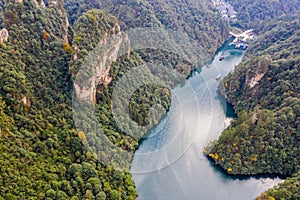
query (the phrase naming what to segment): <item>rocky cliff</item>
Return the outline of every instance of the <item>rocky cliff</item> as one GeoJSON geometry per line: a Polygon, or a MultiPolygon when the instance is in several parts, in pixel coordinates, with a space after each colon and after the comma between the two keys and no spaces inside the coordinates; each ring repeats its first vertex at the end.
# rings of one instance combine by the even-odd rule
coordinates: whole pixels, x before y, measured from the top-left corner
{"type": "Polygon", "coordinates": [[[112,79],[109,74],[112,63],[116,61],[120,49],[124,43],[128,42],[127,38],[122,36],[119,24],[117,23],[116,19],[100,11],[92,10],[82,16],[77,22],[75,30],[73,43],[74,53],[71,63],[71,69],[76,69],[74,85],[76,96],[82,100],[86,100],[93,103],[96,103],[96,87],[99,85],[108,86],[112,79]],[[86,20],[90,21],[90,24],[86,25],[86,20]]]}
{"type": "MultiPolygon", "coordinates": [[[[102,37],[99,41],[96,47],[85,57],[84,62],[80,67],[78,74],[76,76],[76,80],[74,83],[75,91],[78,98],[89,101],[96,104],[96,86],[103,84],[106,88],[112,79],[109,75],[109,73],[112,63],[115,62],[118,56],[118,51],[120,50],[123,40],[120,29],[119,25],[115,24],[110,30],[106,30],[102,37]],[[89,74],[91,76],[83,78],[80,76],[85,76],[85,74],[89,74]],[[90,71],[92,73],[86,73],[86,70],[90,71]]],[[[73,61],[77,62],[76,58],[80,52],[81,47],[76,45],[76,52],[74,55],[73,61]]]]}
{"type": "Polygon", "coordinates": [[[0,30],[0,42],[7,42],[9,37],[9,33],[8,33],[7,29],[3,28],[4,29],[0,30]]]}

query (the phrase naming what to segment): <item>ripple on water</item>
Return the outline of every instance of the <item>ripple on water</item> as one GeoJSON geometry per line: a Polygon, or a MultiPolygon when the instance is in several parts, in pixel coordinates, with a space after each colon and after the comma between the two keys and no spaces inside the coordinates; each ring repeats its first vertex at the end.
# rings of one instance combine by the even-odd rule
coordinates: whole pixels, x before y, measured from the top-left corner
{"type": "Polygon", "coordinates": [[[202,70],[201,74],[196,74],[190,78],[185,85],[175,88],[173,92],[173,98],[170,111],[160,124],[149,133],[147,139],[144,140],[135,154],[132,163],[131,170],[139,195],[139,199],[148,200],[179,200],[183,199],[188,200],[240,200],[238,199],[248,200],[253,199],[262,192],[272,187],[282,180],[278,178],[254,178],[240,179],[231,177],[223,173],[223,171],[217,168],[202,155],[202,149],[204,145],[211,140],[217,138],[228,124],[230,119],[226,114],[226,103],[217,92],[217,84],[215,77],[219,74],[226,75],[236,65],[241,61],[244,53],[226,50],[220,51],[211,64],[202,70]],[[221,54],[227,56],[222,62],[218,62],[218,58],[221,54]]]}

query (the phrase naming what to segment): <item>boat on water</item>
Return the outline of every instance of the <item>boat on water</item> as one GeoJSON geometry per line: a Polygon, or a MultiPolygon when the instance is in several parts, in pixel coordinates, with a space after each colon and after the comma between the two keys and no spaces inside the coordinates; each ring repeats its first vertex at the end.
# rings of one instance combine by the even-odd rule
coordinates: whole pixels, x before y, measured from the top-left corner
{"type": "Polygon", "coordinates": [[[219,61],[222,61],[225,57],[224,56],[220,56],[219,61]]]}
{"type": "Polygon", "coordinates": [[[248,44],[244,43],[233,43],[235,42],[228,44],[236,49],[242,50],[246,50],[248,48],[248,44]]]}
{"type": "Polygon", "coordinates": [[[235,38],[232,43],[231,43],[228,45],[236,49],[242,50],[246,50],[248,48],[249,42],[253,41],[256,37],[253,32],[255,30],[251,29],[240,34],[236,34],[231,32],[229,33],[235,38]]]}
{"type": "Polygon", "coordinates": [[[217,81],[221,79],[221,74],[217,75],[219,76],[215,76],[217,77],[215,78],[217,81]]]}

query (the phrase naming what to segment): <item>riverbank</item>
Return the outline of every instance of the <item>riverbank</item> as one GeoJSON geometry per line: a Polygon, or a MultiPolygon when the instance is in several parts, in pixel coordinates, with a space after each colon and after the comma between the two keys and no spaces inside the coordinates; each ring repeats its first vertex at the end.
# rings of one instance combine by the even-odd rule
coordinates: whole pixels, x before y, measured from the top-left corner
{"type": "Polygon", "coordinates": [[[156,199],[160,200],[175,199],[199,199],[200,196],[204,200],[218,199],[222,200],[231,199],[253,199],[262,192],[272,187],[282,180],[278,178],[271,178],[267,177],[258,179],[253,177],[246,179],[239,179],[228,176],[220,170],[213,166],[211,162],[203,156],[202,149],[210,141],[218,138],[222,131],[225,129],[233,114],[226,115],[230,107],[224,98],[221,98],[217,91],[218,83],[215,78],[219,73],[223,77],[233,69],[235,65],[241,62],[243,55],[242,51],[227,49],[225,44],[221,49],[218,50],[212,62],[201,68],[201,73],[195,72],[186,82],[183,86],[178,86],[172,91],[173,97],[169,113],[167,115],[158,126],[151,130],[151,134],[147,137],[143,141],[136,152],[132,161],[131,170],[139,195],[139,199],[156,199]],[[219,62],[219,55],[225,55],[224,61],[219,62]]]}

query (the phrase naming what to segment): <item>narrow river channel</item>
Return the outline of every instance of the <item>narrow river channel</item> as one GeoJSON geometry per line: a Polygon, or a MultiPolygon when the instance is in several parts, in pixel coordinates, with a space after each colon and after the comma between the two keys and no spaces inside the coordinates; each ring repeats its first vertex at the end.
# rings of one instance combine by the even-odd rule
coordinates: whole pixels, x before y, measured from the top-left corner
{"type": "Polygon", "coordinates": [[[211,63],[202,68],[201,72],[196,72],[187,80],[185,84],[177,87],[173,91],[173,98],[170,111],[157,127],[153,128],[146,138],[140,145],[134,156],[131,167],[131,171],[139,194],[139,199],[148,200],[248,200],[253,199],[262,192],[267,189],[272,187],[282,180],[278,178],[260,178],[254,177],[248,178],[234,177],[226,175],[223,171],[213,165],[202,153],[203,147],[210,141],[218,138],[221,133],[229,123],[234,114],[232,108],[228,105],[223,97],[217,93],[218,82],[215,78],[220,74],[222,78],[231,71],[243,59],[243,52],[239,50],[226,49],[228,45],[224,45],[215,56],[211,63]],[[219,61],[220,56],[224,56],[223,60],[219,61]]]}

